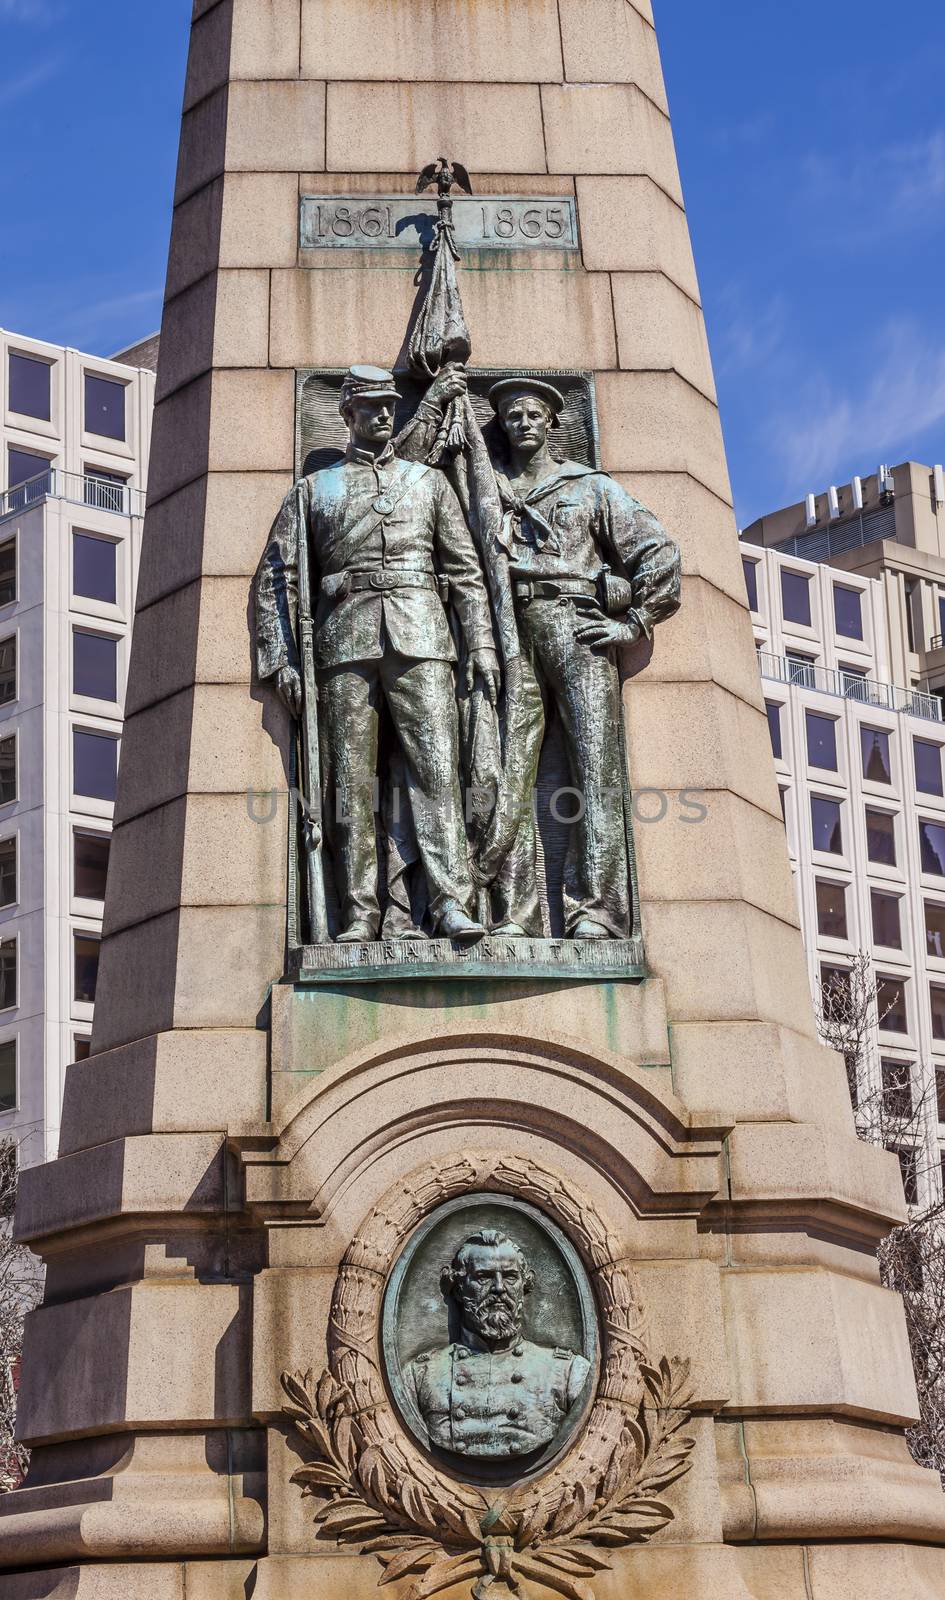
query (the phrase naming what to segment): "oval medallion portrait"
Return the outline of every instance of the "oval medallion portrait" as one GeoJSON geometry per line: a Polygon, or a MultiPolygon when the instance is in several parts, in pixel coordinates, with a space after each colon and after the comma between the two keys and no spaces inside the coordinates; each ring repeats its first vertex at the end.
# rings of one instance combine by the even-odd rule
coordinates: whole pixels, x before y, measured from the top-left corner
{"type": "Polygon", "coordinates": [[[562,1230],[534,1207],[501,1194],[469,1194],[436,1209],[412,1235],[393,1268],[385,1295],[382,1330],[384,1366],[391,1394],[403,1422],[421,1444],[462,1476],[518,1478],[546,1468],[562,1451],[584,1419],[594,1392],[598,1365],[598,1322],[592,1290],[579,1255],[562,1230]]]}

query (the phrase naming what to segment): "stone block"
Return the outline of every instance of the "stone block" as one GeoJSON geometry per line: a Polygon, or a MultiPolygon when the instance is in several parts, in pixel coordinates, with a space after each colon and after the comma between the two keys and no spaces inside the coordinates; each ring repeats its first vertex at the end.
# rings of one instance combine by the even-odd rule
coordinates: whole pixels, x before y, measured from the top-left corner
{"type": "Polygon", "coordinates": [[[233,0],[229,68],[229,79],[290,79],[299,76],[300,37],[299,0],[233,0]]]}
{"type": "Polygon", "coordinates": [[[674,370],[714,403],[716,392],[701,308],[669,279],[659,272],[615,274],[611,278],[620,367],[629,370],[674,370]]]}
{"type": "Polygon", "coordinates": [[[16,1222],[18,1237],[34,1240],[122,1215],[188,1213],[195,1216],[217,1213],[224,1201],[223,1145],[220,1132],[125,1138],[71,1155],[47,1166],[25,1169],[16,1222]]]}
{"type": "MultiPolygon", "coordinates": [[[[327,120],[327,168],[332,171],[348,171],[354,149],[361,171],[418,173],[436,151],[463,150],[464,163],[470,171],[545,172],[546,168],[541,107],[538,87],[488,83],[464,84],[331,83],[328,87],[327,120]],[[515,128],[515,138],[510,141],[508,129],[515,128]]],[[[572,171],[566,162],[557,170],[572,171]]]]}
{"type": "Polygon", "coordinates": [[[327,1335],[336,1276],[334,1269],[288,1269],[268,1268],[257,1277],[254,1288],[253,1309],[253,1369],[252,1412],[258,1420],[278,1420],[285,1397],[280,1382],[281,1371],[314,1371],[317,1378],[328,1362],[327,1335]]]}
{"type": "Polygon", "coordinates": [[[736,1412],[797,1413],[832,1413],[895,1426],[908,1426],[918,1415],[911,1359],[900,1297],[880,1287],[832,1272],[758,1269],[723,1273],[722,1292],[727,1340],[732,1362],[730,1409],[736,1412]]]}
{"type": "Polygon", "coordinates": [[[325,166],[325,83],[287,80],[260,82],[245,81],[230,82],[225,161],[227,170],[255,172],[316,171],[325,166]]]}
{"type": "Polygon", "coordinates": [[[66,1069],[59,1153],[61,1157],[132,1135],[184,1133],[219,1130],[231,1137],[259,1128],[266,1120],[267,1035],[258,1029],[168,1032],[74,1063],[66,1069]]]}
{"type": "Polygon", "coordinates": [[[673,901],[683,896],[691,901],[744,901],[789,923],[797,923],[797,901],[785,851],[783,822],[743,799],[723,791],[701,791],[698,801],[685,792],[663,790],[656,793],[634,795],[634,835],[642,902],[673,901]]]}
{"type": "Polygon", "coordinates": [[[297,256],[299,232],[298,178],[296,173],[281,171],[267,172],[228,172],[223,180],[219,228],[219,265],[221,269],[258,268],[268,269],[294,265],[297,256]]]}
{"type": "Polygon", "coordinates": [[[208,374],[172,393],[155,405],[152,424],[148,503],[156,502],[199,477],[207,471],[211,397],[211,381],[208,374]]]}
{"type": "Polygon", "coordinates": [[[165,291],[165,296],[169,300],[216,269],[218,263],[224,188],[224,179],[219,179],[206,185],[176,206],[173,215],[165,291]]]}
{"type": "Polygon", "coordinates": [[[105,928],[107,935],[183,905],[242,906],[277,902],[284,894],[286,880],[287,797],[284,792],[256,803],[252,811],[245,795],[192,794],[117,826],[112,836],[112,860],[117,864],[106,907],[105,928]],[[220,837],[227,840],[225,853],[214,848],[220,837]]]}
{"type": "Polygon", "coordinates": [[[127,1600],[133,1585],[141,1585],[149,1600],[185,1600],[183,1564],[175,1562],[116,1564],[115,1563],[36,1569],[25,1572],[7,1572],[0,1574],[0,1597],[4,1600],[127,1600]]]}
{"type": "Polygon", "coordinates": [[[651,177],[673,200],[683,203],[669,118],[634,84],[586,84],[542,85],[541,93],[548,171],[593,175],[641,175],[651,177]]]}
{"type": "MultiPolygon", "coordinates": [[[[293,471],[295,383],[293,373],[254,369],[244,370],[217,370],[213,376],[208,465],[210,471],[293,471]]],[[[267,530],[263,530],[259,548],[261,554],[267,530]]]]}
{"type": "MultiPolygon", "coordinates": [[[[774,818],[780,817],[767,725],[759,711],[713,683],[662,683],[641,678],[632,682],[624,691],[630,779],[632,791],[730,791],[766,810],[774,818]]],[[[780,849],[787,859],[786,840],[780,849]]]]}
{"type": "Polygon", "coordinates": [[[616,475],[624,487],[653,511],[680,546],[684,576],[699,576],[741,604],[745,604],[745,585],[732,507],[685,473],[637,473],[616,475]]]}
{"type": "Polygon", "coordinates": [[[706,1104],[722,1090],[740,1122],[770,1122],[785,1119],[802,1123],[816,1123],[850,1133],[853,1127],[850,1101],[842,1059],[808,1037],[768,1023],[738,1022],[677,1023],[673,1029],[673,1090],[690,1106],[706,1104]]]}
{"type": "Polygon", "coordinates": [[[562,63],[557,7],[553,0],[532,0],[525,7],[493,2],[470,7],[466,0],[385,0],[382,18],[378,14],[377,0],[302,0],[302,73],[307,77],[346,81],[368,80],[399,81],[408,84],[429,81],[442,86],[464,81],[484,85],[498,76],[506,83],[561,79],[562,63]]]}
{"type": "Polygon", "coordinates": [[[288,717],[271,696],[252,699],[241,686],[204,684],[139,712],[126,720],[115,818],[116,824],[190,792],[241,794],[287,789],[286,769],[282,752],[288,749],[288,717]],[[143,759],[145,752],[161,748],[161,766],[143,759]]]}
{"type": "Polygon", "coordinates": [[[246,577],[214,577],[179,588],[137,611],[133,650],[141,653],[132,680],[133,694],[126,699],[126,716],[131,714],[185,689],[194,683],[249,683],[252,675],[252,652],[250,583],[246,577]]]}
{"type": "Polygon", "coordinates": [[[233,6],[229,3],[214,6],[195,19],[191,31],[183,104],[185,114],[214,91],[226,89],[230,56],[233,6]]]}
{"type": "Polygon", "coordinates": [[[867,1544],[812,1545],[807,1552],[808,1566],[807,1571],[810,1600],[849,1600],[849,1596],[882,1596],[882,1600],[938,1600],[945,1591],[945,1550],[917,1545],[881,1545],[871,1541],[867,1544]]]}
{"type": "Polygon", "coordinates": [[[683,577],[681,609],[657,629],[651,658],[633,683],[630,694],[638,682],[682,682],[694,684],[710,679],[762,713],[763,697],[749,612],[745,606],[698,577],[683,577]]]}
{"type": "MultiPolygon", "coordinates": [[[[606,276],[546,270],[514,273],[480,272],[467,274],[463,284],[463,299],[478,366],[562,366],[599,368],[614,366],[616,350],[609,282],[606,276]]],[[[275,272],[272,281],[271,358],[274,367],[343,366],[353,359],[352,350],[362,360],[391,365],[416,296],[413,270],[383,272],[366,269],[346,272],[328,271],[275,272]]]]}
{"type": "Polygon", "coordinates": [[[269,324],[269,272],[264,270],[228,270],[217,273],[213,347],[213,364],[217,367],[243,367],[266,366],[268,362],[269,324]]]}
{"type": "Polygon", "coordinates": [[[226,164],[228,116],[228,90],[222,88],[201,101],[183,115],[182,122],[174,200],[177,205],[220,176],[226,164]]]}
{"type": "Polygon", "coordinates": [[[701,301],[685,213],[680,203],[672,198],[648,175],[578,176],[576,186],[583,261],[588,270],[662,272],[695,301],[701,301]]]}
{"type": "Polygon", "coordinates": [[[860,1211],[894,1225],[908,1220],[898,1160],[889,1152],[858,1141],[852,1129],[840,1131],[819,1126],[751,1123],[740,1126],[732,1133],[729,1146],[731,1198],[736,1202],[809,1200],[818,1197],[860,1211]]]}
{"type": "MultiPolygon", "coordinates": [[[[140,615],[158,600],[194,583],[203,573],[210,577],[241,577],[246,595],[266,540],[267,532],[292,482],[292,470],[279,473],[256,472],[206,474],[149,507],[139,575],[137,601],[140,615]]],[[[149,702],[152,691],[146,678],[139,687],[136,681],[128,685],[136,704],[149,702]]]]}
{"type": "Polygon", "coordinates": [[[248,1420],[248,1316],[236,1284],[139,1284],[103,1295],[44,1307],[29,1315],[24,1353],[24,1372],[43,1372],[44,1383],[26,1382],[20,1392],[19,1437],[33,1445],[83,1433],[178,1425],[244,1425],[248,1420]]]}
{"type": "Polygon", "coordinates": [[[730,1385],[729,1360],[726,1346],[719,1269],[713,1262],[692,1260],[683,1262],[648,1261],[635,1264],[647,1313],[651,1355],[656,1361],[664,1355],[692,1360],[691,1383],[695,1406],[701,1411],[715,1409],[727,1401],[730,1385]]]}
{"type": "Polygon", "coordinates": [[[814,1033],[814,1021],[805,958],[796,927],[748,905],[731,902],[654,902],[644,907],[643,929],[650,969],[665,980],[670,1027],[680,1022],[761,1020],[814,1033]],[[679,963],[679,950],[687,951],[686,963],[679,963]]]}
{"type": "Polygon", "coordinates": [[[559,0],[565,78],[570,82],[609,83],[634,83],[665,113],[669,115],[656,35],[653,28],[627,0],[559,0]]]}
{"type": "Polygon", "coordinates": [[[717,408],[676,373],[611,372],[598,374],[597,389],[602,459],[606,470],[616,473],[655,472],[687,472],[720,498],[730,502],[731,492],[717,408]]]}

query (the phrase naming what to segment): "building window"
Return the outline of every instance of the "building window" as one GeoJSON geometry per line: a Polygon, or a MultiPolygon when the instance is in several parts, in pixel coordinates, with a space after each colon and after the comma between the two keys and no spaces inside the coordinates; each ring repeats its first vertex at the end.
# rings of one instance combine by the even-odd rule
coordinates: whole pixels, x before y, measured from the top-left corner
{"type": "Polygon", "coordinates": [[[850,1009],[850,975],[848,969],[822,964],[820,970],[821,1006],[824,1020],[835,1025],[842,1025],[849,1021],[850,1009]]]}
{"type": "Polygon", "coordinates": [[[742,556],[742,564],[749,607],[752,612],[758,612],[758,588],[757,577],[758,563],[742,556]]]}
{"type": "Polygon", "coordinates": [[[873,938],[874,943],[887,948],[898,949],[902,948],[899,897],[872,889],[871,894],[871,907],[873,938]]]}
{"type": "Polygon", "coordinates": [[[863,630],[860,591],[840,585],[833,586],[835,625],[837,635],[858,640],[863,640],[863,630]]]}
{"type": "Polygon", "coordinates": [[[811,627],[810,587],[809,578],[797,572],[782,567],[781,572],[782,613],[785,621],[804,626],[811,627]]]}
{"type": "Polygon", "coordinates": [[[110,849],[110,835],[76,830],[74,834],[74,893],[76,897],[96,901],[104,901],[110,849]]]}
{"type": "Polygon", "coordinates": [[[85,373],[85,432],[116,440],[124,441],[126,436],[125,421],[125,385],[99,375],[85,373]]]}
{"type": "Polygon", "coordinates": [[[877,864],[892,866],[896,866],[895,814],[880,811],[867,807],[865,811],[867,838],[867,855],[869,860],[877,864]]]}
{"type": "Polygon", "coordinates": [[[0,1042],[0,1113],[16,1110],[18,1100],[17,1089],[17,1043],[16,1038],[0,1042]]]}
{"type": "Polygon", "coordinates": [[[786,825],[786,805],[787,789],[779,785],[778,790],[779,800],[783,823],[786,825]]]}
{"type": "Polygon", "coordinates": [[[913,738],[915,780],[917,790],[922,793],[941,796],[943,792],[941,746],[918,738],[913,738]]]}
{"type": "Polygon", "coordinates": [[[85,1060],[89,1058],[91,1051],[91,1038],[86,1035],[79,1035],[74,1035],[73,1050],[73,1060],[77,1062],[85,1060]]]}
{"type": "Polygon", "coordinates": [[[868,703],[870,694],[868,673],[867,669],[845,663],[840,663],[839,668],[841,690],[845,698],[857,700],[862,703],[868,703]]]}
{"type": "Polygon", "coordinates": [[[831,771],[837,771],[836,720],[808,710],[806,714],[806,730],[808,763],[812,766],[831,771]]]}
{"type": "Polygon", "coordinates": [[[0,606],[11,604],[17,600],[16,567],[16,537],[3,541],[0,545],[0,606]]]}
{"type": "Polygon", "coordinates": [[[945,826],[920,818],[918,823],[919,829],[921,869],[927,875],[945,876],[945,826]]]}
{"type": "Polygon", "coordinates": [[[0,740],[0,806],[14,802],[17,798],[16,771],[16,735],[10,735],[0,740]]]}
{"type": "Polygon", "coordinates": [[[780,718],[781,708],[777,703],[766,700],[765,705],[773,756],[777,759],[782,759],[782,744],[780,718]]]}
{"type": "Polygon", "coordinates": [[[816,887],[817,921],[819,934],[825,937],[840,939],[847,939],[847,923],[844,885],[817,878],[816,887]]]}
{"type": "Polygon", "coordinates": [[[916,1206],[918,1201],[917,1151],[913,1148],[893,1147],[893,1152],[898,1157],[902,1179],[905,1199],[908,1206],[916,1206]]]}
{"type": "Polygon", "coordinates": [[[15,836],[0,841],[0,907],[7,907],[16,903],[17,899],[17,842],[15,836]]]}
{"type": "Polygon", "coordinates": [[[907,1119],[912,1115],[913,1105],[910,1063],[886,1059],[881,1059],[882,1088],[884,1107],[888,1115],[898,1118],[907,1119]]]}
{"type": "Polygon", "coordinates": [[[815,658],[803,652],[788,650],[786,653],[789,681],[792,685],[811,688],[816,687],[815,670],[815,658]]]}
{"type": "Polygon", "coordinates": [[[17,654],[15,637],[11,636],[0,642],[0,704],[6,704],[15,699],[17,695],[17,654]]]}
{"type": "Polygon", "coordinates": [[[811,812],[813,843],[814,850],[839,855],[843,853],[840,803],[822,796],[811,795],[811,812]]]}
{"type": "Polygon", "coordinates": [[[906,1002],[905,981],[891,976],[877,974],[877,998],[879,1025],[885,1032],[908,1033],[908,1023],[906,1002]]]}
{"type": "Polygon", "coordinates": [[[74,938],[74,999],[78,1002],[90,1004],[94,1003],[97,980],[101,939],[97,936],[86,933],[75,933],[74,938]]]}
{"type": "Polygon", "coordinates": [[[19,414],[47,422],[51,419],[50,397],[51,393],[51,365],[42,360],[11,352],[9,356],[9,409],[19,414]]]}
{"type": "Polygon", "coordinates": [[[869,781],[886,784],[891,784],[890,736],[887,731],[861,724],[860,731],[863,777],[869,781]]]}
{"type": "Polygon", "coordinates": [[[945,904],[925,900],[924,905],[927,951],[929,956],[945,959],[945,904]]]}
{"type": "Polygon", "coordinates": [[[86,505],[109,511],[124,513],[127,509],[127,477],[95,466],[88,466],[85,473],[83,500],[86,505]]]}
{"type": "Polygon", "coordinates": [[[937,1119],[940,1124],[945,1124],[945,1068],[940,1067],[936,1069],[936,1085],[937,1119]]]}
{"type": "Polygon", "coordinates": [[[73,558],[73,595],[115,605],[117,598],[117,545],[111,541],[74,530],[72,538],[73,558]]]}
{"type": "Polygon", "coordinates": [[[938,1040],[945,1040],[945,986],[930,984],[930,999],[932,1023],[932,1037],[938,1040]]]}
{"type": "Polygon", "coordinates": [[[73,729],[73,792],[77,795],[104,801],[114,801],[117,783],[118,743],[114,737],[79,729],[73,729]]]}
{"type": "Polygon", "coordinates": [[[11,490],[29,483],[32,487],[18,498],[18,503],[22,505],[41,498],[48,492],[50,475],[50,462],[48,457],[20,450],[10,446],[8,450],[8,486],[11,490]]]}
{"type": "Polygon", "coordinates": [[[75,629],[73,633],[73,691],[76,695],[103,700],[113,703],[117,701],[117,663],[118,641],[114,638],[75,629]]]}
{"type": "Polygon", "coordinates": [[[0,941],[0,1010],[15,1007],[17,1003],[17,947],[16,938],[0,941]]]}

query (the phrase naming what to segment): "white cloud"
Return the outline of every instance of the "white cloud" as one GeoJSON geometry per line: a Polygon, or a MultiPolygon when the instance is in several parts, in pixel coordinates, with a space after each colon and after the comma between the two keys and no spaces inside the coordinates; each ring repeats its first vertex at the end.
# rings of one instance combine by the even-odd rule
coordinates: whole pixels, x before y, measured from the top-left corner
{"type": "Polygon", "coordinates": [[[858,240],[865,229],[872,230],[879,219],[900,224],[942,221],[938,207],[945,196],[945,130],[940,128],[917,140],[887,146],[842,162],[833,156],[813,155],[806,164],[812,203],[837,210],[843,222],[841,236],[850,229],[858,240]]]}
{"type": "Polygon", "coordinates": [[[61,56],[50,56],[26,71],[19,76],[0,81],[0,109],[30,94],[53,78],[59,71],[64,63],[61,56]]]}
{"type": "Polygon", "coordinates": [[[713,362],[716,375],[724,379],[742,377],[763,367],[769,375],[778,367],[785,352],[789,320],[787,303],[783,295],[777,294],[764,303],[754,303],[743,284],[731,281],[715,300],[710,321],[713,362]]]}
{"type": "Polygon", "coordinates": [[[0,0],[0,21],[7,20],[18,22],[46,24],[52,21],[60,14],[59,7],[51,3],[51,0],[0,0]]]}
{"type": "Polygon", "coordinates": [[[860,386],[847,385],[842,391],[823,377],[810,379],[796,391],[792,410],[773,418],[773,442],[792,484],[842,481],[852,464],[892,458],[914,448],[915,441],[929,429],[945,421],[945,342],[932,343],[912,319],[892,320],[878,331],[871,366],[871,376],[860,386]]]}

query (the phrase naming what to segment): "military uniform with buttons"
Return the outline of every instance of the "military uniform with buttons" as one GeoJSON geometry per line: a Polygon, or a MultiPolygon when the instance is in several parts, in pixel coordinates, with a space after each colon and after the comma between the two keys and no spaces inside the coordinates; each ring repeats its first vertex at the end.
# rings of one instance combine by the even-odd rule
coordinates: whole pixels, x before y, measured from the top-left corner
{"type": "MultiPolygon", "coordinates": [[[[301,536],[309,539],[325,817],[343,926],[358,925],[377,938],[381,918],[375,809],[380,713],[386,704],[404,759],[410,811],[434,926],[452,906],[467,912],[473,898],[459,779],[458,725],[453,664],[457,656],[444,602],[448,595],[469,649],[493,648],[490,608],[476,552],[454,491],[440,470],[397,458],[391,445],[376,455],[351,443],[342,461],[305,478],[290,491],[273,526],[256,586],[258,672],[261,679],[275,677],[284,666],[297,667],[298,548],[301,536]]],[[[356,367],[346,380],[348,391],[367,397],[397,399],[391,374],[356,367]]]]}
{"type": "Polygon", "coordinates": [[[588,1360],[567,1349],[541,1346],[524,1339],[507,1349],[491,1351],[456,1343],[416,1357],[405,1370],[405,1384],[426,1426],[431,1446],[459,1454],[485,1458],[525,1456],[550,1444],[584,1393],[590,1372],[588,1360]]]}

